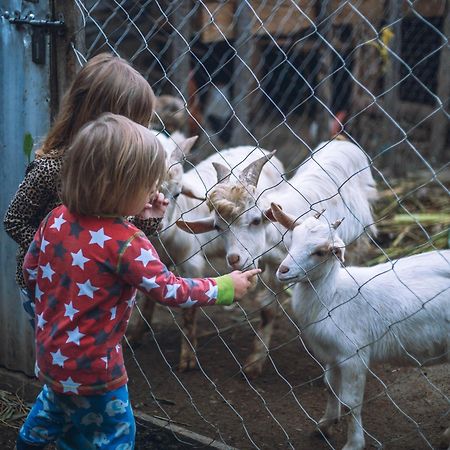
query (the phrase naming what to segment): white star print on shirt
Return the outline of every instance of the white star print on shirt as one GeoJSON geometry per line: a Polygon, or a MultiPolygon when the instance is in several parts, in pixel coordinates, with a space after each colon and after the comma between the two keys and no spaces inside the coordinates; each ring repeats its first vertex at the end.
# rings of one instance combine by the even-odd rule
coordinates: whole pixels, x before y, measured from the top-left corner
{"type": "Polygon", "coordinates": [[[191,307],[197,303],[197,300],[192,300],[190,296],[185,302],[178,305],[182,308],[187,308],[191,307]]]}
{"type": "Polygon", "coordinates": [[[93,299],[94,293],[96,291],[100,289],[92,285],[89,279],[84,283],[76,283],[79,289],[78,297],[79,296],[85,295],[93,299]]]}
{"type": "Polygon", "coordinates": [[[63,217],[63,213],[60,213],[62,214],[58,217],[55,217],[54,219],[54,223],[49,227],[51,228],[56,228],[59,232],[61,227],[66,221],[63,217]]]}
{"type": "Polygon", "coordinates": [[[89,231],[90,235],[91,235],[91,239],[88,244],[96,244],[100,246],[102,248],[104,248],[104,244],[106,241],[111,239],[112,238],[104,234],[104,229],[103,227],[96,231],[89,231]]]}
{"type": "Polygon", "coordinates": [[[64,361],[70,358],[64,356],[61,352],[59,348],[57,351],[58,352],[50,352],[53,359],[53,364],[55,365],[59,365],[60,367],[64,367],[64,361]]]}
{"type": "Polygon", "coordinates": [[[176,298],[176,294],[178,289],[181,285],[180,284],[176,284],[170,285],[168,283],[167,288],[167,292],[165,296],[165,298],[176,298]]]}
{"type": "Polygon", "coordinates": [[[116,306],[110,309],[111,316],[110,320],[114,320],[116,318],[116,314],[117,308],[116,306]]]}
{"type": "Polygon", "coordinates": [[[45,324],[48,322],[43,318],[44,313],[40,313],[42,314],[37,315],[38,322],[37,323],[37,327],[41,329],[43,329],[45,324]]]}
{"type": "Polygon", "coordinates": [[[53,271],[50,265],[50,263],[48,263],[44,266],[40,266],[41,270],[43,271],[42,278],[46,278],[52,281],[52,277],[55,272],[56,271],[53,271]]]}
{"type": "Polygon", "coordinates": [[[71,303],[63,305],[65,306],[65,312],[64,316],[67,317],[69,317],[72,322],[75,314],[79,312],[79,310],[78,310],[73,307],[72,301],[69,302],[71,303]]]}
{"type": "Polygon", "coordinates": [[[26,269],[29,275],[29,280],[36,280],[37,274],[37,269],[28,269],[28,268],[26,269]]]}
{"type": "Polygon", "coordinates": [[[35,298],[40,301],[41,301],[41,296],[42,298],[43,291],[41,291],[38,284],[36,282],[35,293],[35,298]]]}
{"type": "Polygon", "coordinates": [[[84,264],[89,261],[91,260],[89,259],[84,257],[83,253],[81,248],[77,253],[72,253],[71,251],[72,260],[73,258],[72,266],[77,266],[84,270],[84,264]]]}
{"type": "Polygon", "coordinates": [[[68,379],[64,381],[62,379],[60,382],[63,387],[63,393],[72,392],[76,394],[78,394],[78,387],[82,385],[79,383],[74,382],[74,380],[70,377],[68,377],[68,379]]]}
{"type": "Polygon", "coordinates": [[[132,308],[135,302],[135,297],[130,298],[127,302],[126,302],[129,308],[132,308]]]}
{"type": "Polygon", "coordinates": [[[80,344],[80,340],[86,335],[79,331],[79,327],[76,327],[75,329],[71,331],[67,331],[68,338],[66,342],[67,343],[73,342],[75,344],[79,346],[80,344]]]}
{"type": "Polygon", "coordinates": [[[207,295],[209,299],[208,301],[210,301],[216,299],[218,296],[218,286],[211,283],[209,285],[210,287],[206,294],[207,295]]]}
{"type": "Polygon", "coordinates": [[[142,277],[142,281],[140,285],[138,286],[140,286],[147,290],[147,292],[148,292],[153,289],[160,287],[156,282],[156,276],[152,277],[153,278],[142,277]]]}
{"type": "Polygon", "coordinates": [[[42,238],[41,245],[41,250],[44,254],[45,252],[46,247],[49,243],[49,241],[46,241],[45,238],[42,238]]]}
{"type": "Polygon", "coordinates": [[[142,249],[141,247],[141,253],[139,257],[135,258],[136,261],[141,261],[145,268],[146,265],[147,267],[148,262],[151,261],[157,260],[157,258],[155,258],[150,250],[142,249]]]}

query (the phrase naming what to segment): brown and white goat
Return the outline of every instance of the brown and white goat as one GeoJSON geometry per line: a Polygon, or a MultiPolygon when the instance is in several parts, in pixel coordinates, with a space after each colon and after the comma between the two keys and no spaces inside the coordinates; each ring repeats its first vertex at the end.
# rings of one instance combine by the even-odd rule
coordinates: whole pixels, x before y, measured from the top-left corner
{"type": "Polygon", "coordinates": [[[237,180],[228,176],[228,170],[223,166],[215,165],[220,182],[209,194],[209,204],[213,215],[199,221],[179,222],[179,226],[188,231],[200,233],[205,231],[219,233],[224,243],[227,263],[231,269],[242,269],[251,265],[261,265],[266,268],[261,277],[265,286],[256,295],[257,305],[262,306],[260,323],[253,345],[253,349],[246,362],[245,373],[252,378],[258,376],[261,372],[269,350],[273,327],[279,304],[283,302],[286,293],[275,276],[276,270],[286,255],[286,247],[290,242],[290,232],[277,223],[270,222],[274,219],[270,209],[270,202],[281,204],[284,210],[293,215],[301,222],[310,215],[324,208],[331,217],[347,217],[340,234],[347,245],[355,241],[367,231],[374,231],[371,203],[377,196],[368,158],[356,145],[346,141],[331,141],[320,144],[299,168],[293,178],[276,183],[274,189],[268,189],[258,182],[258,172],[263,166],[254,167],[251,178],[237,180]]]}

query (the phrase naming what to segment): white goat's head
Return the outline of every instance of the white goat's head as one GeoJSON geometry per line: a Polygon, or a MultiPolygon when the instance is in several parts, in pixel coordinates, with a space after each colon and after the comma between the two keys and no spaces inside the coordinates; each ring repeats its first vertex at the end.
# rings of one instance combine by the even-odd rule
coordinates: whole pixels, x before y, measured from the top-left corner
{"type": "Polygon", "coordinates": [[[257,265],[257,260],[265,250],[265,223],[270,219],[271,213],[270,208],[265,209],[261,206],[257,186],[264,165],[275,153],[275,151],[252,162],[238,175],[233,172],[223,165],[218,163],[213,163],[219,182],[211,191],[208,197],[208,202],[212,215],[207,218],[194,221],[178,221],[177,225],[184,230],[196,234],[216,230],[224,242],[227,264],[233,269],[242,269],[253,264],[257,265]]]}
{"type": "Polygon", "coordinates": [[[183,164],[186,156],[190,151],[197,140],[198,136],[187,138],[178,132],[168,137],[162,134],[157,135],[166,152],[167,170],[167,174],[161,190],[165,196],[169,199],[169,207],[161,223],[161,229],[165,229],[169,224],[172,214],[175,210],[176,204],[176,200],[182,192],[183,184],[183,173],[184,175],[183,164]]]}
{"type": "Polygon", "coordinates": [[[343,220],[338,220],[331,224],[320,218],[324,211],[313,216],[306,218],[302,223],[298,223],[296,218],[284,213],[278,205],[272,203],[271,208],[274,219],[281,223],[285,227],[292,231],[292,241],[288,252],[288,256],[283,260],[277,271],[277,278],[282,282],[299,282],[318,279],[329,272],[332,264],[336,264],[337,259],[344,263],[344,258],[345,244],[338,235],[336,230],[343,220]]]}

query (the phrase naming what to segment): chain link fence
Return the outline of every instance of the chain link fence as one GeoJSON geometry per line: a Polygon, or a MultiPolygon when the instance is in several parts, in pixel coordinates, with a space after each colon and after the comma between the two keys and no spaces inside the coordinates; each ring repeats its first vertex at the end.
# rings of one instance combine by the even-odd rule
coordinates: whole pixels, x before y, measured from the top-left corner
{"type": "MultiPolygon", "coordinates": [[[[185,162],[185,172],[221,150],[243,145],[273,150],[284,167],[284,180],[289,180],[320,142],[342,136],[358,145],[368,156],[379,194],[373,212],[379,233],[357,257],[359,265],[368,266],[427,251],[449,248],[450,203],[449,198],[450,175],[449,168],[450,13],[448,0],[372,0],[159,1],[75,0],[80,24],[74,41],[73,50],[80,64],[101,51],[112,52],[130,61],[148,80],[160,99],[154,128],[169,136],[176,131],[200,137],[185,162]]],[[[263,283],[275,310],[250,298],[230,309],[202,309],[196,315],[157,307],[151,323],[143,306],[144,330],[151,332],[142,339],[139,347],[129,347],[127,364],[134,406],[147,414],[193,430],[229,447],[314,449],[343,447],[346,428],[341,424],[332,438],[323,432],[314,435],[327,402],[323,380],[326,367],[308,345],[291,309],[291,291],[273,292],[273,286],[263,283]],[[258,374],[248,370],[248,356],[259,347],[267,361],[258,374]],[[179,359],[179,335],[184,335],[181,354],[190,354],[187,360],[179,359]]],[[[415,369],[385,364],[368,369],[364,406],[363,432],[368,446],[396,449],[438,448],[442,432],[450,423],[449,364],[426,368],[417,362],[415,369]]],[[[191,258],[202,256],[209,275],[231,271],[224,256],[213,263],[205,253],[206,243],[200,239],[200,248],[191,258]]],[[[158,244],[174,269],[186,275],[185,264],[167,248],[162,231],[158,244]]],[[[170,225],[190,212],[180,208],[170,225]]],[[[354,416],[354,410],[343,413],[346,419],[354,416]]],[[[449,265],[443,261],[442,268],[448,275],[449,265]]],[[[249,255],[254,262],[261,254],[249,255]]],[[[208,194],[216,186],[208,185],[208,194]]]]}

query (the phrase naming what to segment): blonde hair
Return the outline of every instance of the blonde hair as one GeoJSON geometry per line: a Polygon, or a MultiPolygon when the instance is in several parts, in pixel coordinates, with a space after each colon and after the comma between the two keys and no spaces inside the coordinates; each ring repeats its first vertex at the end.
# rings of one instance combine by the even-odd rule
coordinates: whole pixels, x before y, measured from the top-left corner
{"type": "Polygon", "coordinates": [[[59,112],[45,140],[41,149],[36,152],[37,157],[50,153],[60,155],[69,147],[73,138],[83,125],[99,117],[102,113],[109,112],[125,116],[142,125],[148,126],[151,120],[155,104],[155,95],[149,83],[125,60],[107,53],[102,53],[89,60],[76,76],[67,92],[63,98],[59,112]]]}
{"type": "Polygon", "coordinates": [[[62,171],[61,199],[71,212],[83,215],[105,216],[110,215],[123,215],[130,203],[143,194],[150,193],[152,189],[157,190],[163,181],[166,171],[165,152],[158,140],[148,129],[123,116],[107,113],[82,128],[67,151],[62,171]]]}

